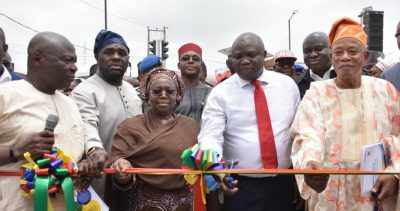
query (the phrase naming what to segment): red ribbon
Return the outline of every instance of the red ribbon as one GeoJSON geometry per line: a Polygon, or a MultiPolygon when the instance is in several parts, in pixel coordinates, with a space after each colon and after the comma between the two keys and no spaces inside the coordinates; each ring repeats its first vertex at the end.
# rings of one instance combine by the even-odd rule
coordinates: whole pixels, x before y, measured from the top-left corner
{"type": "Polygon", "coordinates": [[[193,211],[202,211],[206,210],[206,207],[204,202],[205,200],[205,190],[204,192],[205,184],[204,178],[201,174],[200,177],[196,182],[194,186],[194,194],[193,211]]]}
{"type": "MultiPolygon", "coordinates": [[[[297,169],[231,169],[217,170],[203,171],[183,169],[144,168],[127,168],[125,172],[127,173],[144,174],[157,174],[161,175],[178,174],[215,174],[225,173],[228,174],[291,174],[289,175],[298,174],[321,174],[344,175],[387,175],[400,174],[400,172],[390,171],[373,171],[351,170],[313,170],[307,169],[303,170],[297,169]]],[[[0,170],[0,176],[20,176],[20,171],[14,170],[0,170]]],[[[107,168],[102,171],[106,174],[112,174],[117,172],[112,168],[107,168]]]]}
{"type": "MultiPolygon", "coordinates": [[[[219,170],[203,171],[183,169],[168,169],[146,168],[129,168],[124,172],[128,173],[143,174],[156,174],[160,175],[177,174],[197,174],[201,176],[196,182],[194,188],[194,196],[193,211],[201,211],[205,210],[205,204],[202,202],[205,197],[205,182],[202,174],[215,174],[219,173],[234,174],[316,174],[351,175],[383,175],[400,174],[400,172],[371,171],[351,170],[313,170],[305,169],[307,170],[291,169],[229,169],[219,170]]],[[[6,170],[0,170],[0,176],[20,176],[20,171],[6,170]]],[[[102,170],[106,174],[112,174],[117,172],[113,169],[109,168],[102,170]]]]}

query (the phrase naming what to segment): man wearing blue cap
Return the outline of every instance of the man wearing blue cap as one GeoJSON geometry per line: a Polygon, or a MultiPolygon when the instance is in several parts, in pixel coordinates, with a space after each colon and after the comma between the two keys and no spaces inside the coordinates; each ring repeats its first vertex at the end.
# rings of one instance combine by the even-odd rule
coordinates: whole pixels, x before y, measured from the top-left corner
{"type": "MultiPolygon", "coordinates": [[[[95,41],[94,52],[98,67],[97,73],[77,86],[72,93],[72,97],[78,105],[82,118],[85,123],[85,130],[86,136],[85,149],[87,157],[87,163],[86,167],[80,170],[87,171],[88,175],[96,178],[101,178],[101,171],[106,165],[111,149],[113,136],[119,123],[126,118],[134,116],[141,113],[141,101],[133,87],[122,79],[127,69],[129,61],[129,49],[123,38],[118,34],[111,31],[101,30],[98,34],[95,41]]],[[[92,184],[97,193],[103,197],[105,184],[104,179],[94,181],[92,184]]]]}
{"type": "Polygon", "coordinates": [[[140,82],[142,83],[143,80],[150,71],[154,69],[162,66],[162,62],[160,57],[156,55],[150,54],[142,60],[139,67],[138,76],[140,82]]]}

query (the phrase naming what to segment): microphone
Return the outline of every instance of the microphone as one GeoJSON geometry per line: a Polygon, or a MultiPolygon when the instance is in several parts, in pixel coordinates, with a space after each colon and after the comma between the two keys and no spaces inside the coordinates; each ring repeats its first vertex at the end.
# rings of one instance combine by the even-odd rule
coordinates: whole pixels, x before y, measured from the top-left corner
{"type": "Polygon", "coordinates": [[[53,132],[58,123],[59,119],[59,117],[57,115],[49,114],[46,120],[45,127],[44,131],[45,130],[51,131],[53,132]]]}

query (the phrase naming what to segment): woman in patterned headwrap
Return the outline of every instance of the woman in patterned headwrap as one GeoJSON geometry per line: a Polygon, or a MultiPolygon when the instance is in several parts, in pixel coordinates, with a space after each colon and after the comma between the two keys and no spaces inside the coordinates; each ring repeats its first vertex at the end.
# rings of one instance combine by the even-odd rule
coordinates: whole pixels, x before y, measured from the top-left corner
{"type": "Polygon", "coordinates": [[[149,73],[145,79],[145,84],[141,89],[140,97],[150,105],[150,110],[143,114],[132,118],[128,118],[119,125],[113,140],[112,153],[113,168],[120,172],[113,175],[113,193],[111,192],[113,198],[110,204],[112,210],[191,210],[193,196],[186,186],[182,175],[140,175],[126,174],[122,172],[123,169],[131,167],[146,168],[181,168],[182,164],[180,156],[183,151],[196,143],[199,130],[198,124],[192,119],[188,117],[172,112],[182,99],[184,87],[183,83],[174,71],[163,69],[155,69],[149,73]]]}

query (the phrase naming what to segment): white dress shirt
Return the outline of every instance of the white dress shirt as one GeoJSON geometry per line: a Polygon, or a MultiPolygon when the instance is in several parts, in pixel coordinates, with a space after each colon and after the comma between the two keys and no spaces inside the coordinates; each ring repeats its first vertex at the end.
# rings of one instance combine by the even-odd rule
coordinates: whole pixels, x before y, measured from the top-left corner
{"type": "MultiPolygon", "coordinates": [[[[259,169],[264,167],[261,158],[257,120],[255,109],[254,96],[254,86],[248,81],[242,79],[236,74],[214,87],[208,98],[202,117],[202,125],[198,140],[202,149],[212,149],[223,155],[225,159],[239,159],[239,164],[234,168],[250,168],[259,169]]],[[[266,96],[274,135],[278,161],[278,168],[287,168],[291,166],[290,156],[292,141],[289,134],[289,130],[300,102],[299,90],[294,80],[285,75],[271,71],[263,71],[263,74],[257,79],[260,80],[266,96]]]]}
{"type": "Polygon", "coordinates": [[[314,73],[313,72],[311,68],[310,69],[310,77],[315,81],[321,81],[325,80],[330,79],[330,74],[332,70],[332,66],[329,70],[324,73],[323,78],[322,78],[318,75],[314,73]]]}
{"type": "Polygon", "coordinates": [[[5,66],[3,64],[4,72],[3,70],[3,74],[0,75],[0,83],[8,82],[12,80],[12,77],[5,66]]]}

